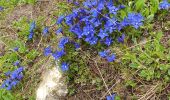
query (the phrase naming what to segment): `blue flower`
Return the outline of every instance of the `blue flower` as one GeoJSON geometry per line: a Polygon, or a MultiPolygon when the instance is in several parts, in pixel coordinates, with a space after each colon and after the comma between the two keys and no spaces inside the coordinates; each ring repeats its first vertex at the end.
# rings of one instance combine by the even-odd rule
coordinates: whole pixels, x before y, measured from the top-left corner
{"type": "Polygon", "coordinates": [[[5,76],[9,76],[11,73],[12,72],[8,71],[5,73],[5,76]]]}
{"type": "Polygon", "coordinates": [[[97,26],[101,25],[101,21],[97,18],[93,18],[89,21],[96,27],[99,27],[97,26]]]}
{"type": "Polygon", "coordinates": [[[71,14],[67,15],[65,18],[65,22],[67,25],[72,26],[73,24],[73,15],[71,14]]]}
{"type": "Polygon", "coordinates": [[[101,39],[103,39],[108,36],[108,35],[105,30],[101,29],[100,30],[100,31],[98,35],[101,39]]]}
{"type": "Polygon", "coordinates": [[[10,76],[10,78],[14,80],[15,79],[19,80],[23,78],[23,73],[22,75],[23,67],[22,67],[18,68],[18,69],[13,71],[10,76]]]}
{"type": "Polygon", "coordinates": [[[33,38],[34,32],[30,32],[29,36],[28,37],[29,40],[33,38]]]}
{"type": "Polygon", "coordinates": [[[43,30],[43,35],[46,36],[49,32],[49,28],[47,27],[46,26],[43,30]]]}
{"type": "Polygon", "coordinates": [[[19,82],[20,81],[15,80],[11,82],[11,84],[14,88],[19,82]]]}
{"type": "Polygon", "coordinates": [[[4,9],[1,5],[0,7],[0,11],[3,11],[4,9]]]}
{"type": "Polygon", "coordinates": [[[77,25],[71,27],[70,30],[70,32],[72,32],[77,35],[78,38],[82,38],[83,34],[81,33],[83,32],[82,29],[81,29],[79,24],[75,24],[77,25]]]}
{"type": "Polygon", "coordinates": [[[121,23],[122,23],[122,26],[129,26],[127,25],[132,26],[137,29],[144,24],[143,23],[142,20],[143,22],[144,18],[140,13],[129,13],[127,17],[125,18],[124,19],[121,23]]]}
{"type": "Polygon", "coordinates": [[[98,11],[97,13],[96,9],[91,9],[90,12],[91,13],[93,17],[97,17],[98,15],[98,11]]]}
{"type": "Polygon", "coordinates": [[[64,17],[63,15],[59,17],[56,23],[57,24],[61,24],[65,17],[65,15],[64,17]]]}
{"type": "Polygon", "coordinates": [[[113,62],[115,59],[115,55],[113,54],[111,55],[106,57],[107,61],[109,62],[113,62]]]}
{"type": "Polygon", "coordinates": [[[95,28],[91,25],[89,24],[83,27],[83,33],[82,34],[87,36],[88,35],[92,35],[93,36],[95,32],[94,29],[95,28]]]}
{"type": "Polygon", "coordinates": [[[58,51],[57,50],[51,55],[53,56],[55,60],[57,60],[63,56],[64,54],[65,56],[65,51],[64,50],[58,51]]]}
{"type": "Polygon", "coordinates": [[[122,34],[122,36],[118,37],[118,42],[124,43],[125,35],[126,34],[122,34]]]}
{"type": "Polygon", "coordinates": [[[75,42],[74,41],[74,45],[76,49],[80,48],[80,44],[79,44],[75,42]]]}
{"type": "Polygon", "coordinates": [[[114,2],[113,4],[113,0],[110,0],[106,2],[106,4],[108,8],[112,6],[113,6],[114,2]]]}
{"type": "Polygon", "coordinates": [[[90,0],[85,0],[87,1],[83,2],[83,6],[87,8],[90,8],[94,6],[92,5],[90,0]]]}
{"type": "Polygon", "coordinates": [[[94,36],[89,36],[84,40],[89,43],[91,44],[89,45],[93,45],[97,44],[98,40],[98,38],[94,36]]]}
{"type": "Polygon", "coordinates": [[[32,39],[34,34],[34,30],[36,26],[35,21],[33,21],[30,25],[30,30],[29,28],[30,35],[29,33],[28,39],[32,39]]]}
{"type": "Polygon", "coordinates": [[[109,46],[113,43],[112,38],[106,37],[108,38],[106,38],[104,43],[108,46],[109,46]]]}
{"type": "Polygon", "coordinates": [[[14,87],[15,87],[23,77],[23,74],[22,73],[24,69],[23,67],[19,67],[19,68],[15,70],[12,72],[8,72],[8,76],[11,76],[3,82],[1,86],[1,88],[5,88],[7,90],[11,90],[13,86],[14,87]]]}
{"type": "Polygon", "coordinates": [[[65,62],[64,61],[61,65],[61,69],[63,72],[68,70],[69,68],[69,64],[65,62]]]}
{"type": "Polygon", "coordinates": [[[169,4],[167,0],[163,0],[159,5],[159,9],[164,9],[168,10],[170,7],[170,2],[169,4]]]}
{"type": "Polygon", "coordinates": [[[116,18],[112,17],[114,18],[107,20],[105,26],[104,26],[107,31],[109,31],[109,33],[111,33],[115,30],[117,29],[117,25],[119,24],[116,18]]]}
{"type": "Polygon", "coordinates": [[[19,50],[19,47],[16,47],[12,50],[17,51],[19,50]]]}
{"type": "Polygon", "coordinates": [[[111,95],[106,96],[106,100],[115,100],[115,94],[113,94],[110,96],[111,95]]]}
{"type": "Polygon", "coordinates": [[[13,65],[15,66],[19,66],[20,60],[19,62],[18,60],[14,62],[13,65]]]}
{"type": "Polygon", "coordinates": [[[104,58],[108,55],[106,51],[103,51],[99,52],[100,57],[104,58]]]}
{"type": "Polygon", "coordinates": [[[62,37],[59,42],[58,47],[62,49],[64,49],[65,44],[69,42],[69,38],[67,37],[62,37]]]}
{"type": "Polygon", "coordinates": [[[78,17],[80,9],[73,9],[72,13],[73,11],[72,15],[74,19],[75,18],[78,17]]]}
{"type": "Polygon", "coordinates": [[[32,33],[36,26],[35,21],[33,21],[30,25],[30,30],[29,28],[30,31],[28,32],[32,33]]]}
{"type": "Polygon", "coordinates": [[[44,56],[47,56],[51,54],[52,53],[51,46],[48,46],[48,47],[44,49],[44,56]]]}
{"type": "Polygon", "coordinates": [[[79,6],[79,2],[77,0],[76,2],[75,0],[74,5],[79,6]]]}
{"type": "Polygon", "coordinates": [[[124,9],[126,7],[124,5],[120,5],[119,4],[118,9],[124,9]]]}
{"type": "MultiPolygon", "coordinates": [[[[104,0],[100,0],[98,4],[97,9],[98,10],[100,11],[104,9],[104,0]]],[[[97,1],[98,0],[96,0],[96,1],[97,1]]]]}
{"type": "Polygon", "coordinates": [[[61,33],[62,33],[62,28],[60,27],[56,32],[57,35],[61,33]]]}
{"type": "Polygon", "coordinates": [[[109,10],[109,13],[112,14],[116,15],[118,10],[120,9],[114,6],[108,6],[109,10]]]}

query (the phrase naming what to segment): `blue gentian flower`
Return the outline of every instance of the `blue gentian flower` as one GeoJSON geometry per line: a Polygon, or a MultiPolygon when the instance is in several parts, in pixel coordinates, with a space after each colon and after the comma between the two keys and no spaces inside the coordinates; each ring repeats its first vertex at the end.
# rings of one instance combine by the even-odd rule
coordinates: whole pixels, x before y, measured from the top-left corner
{"type": "Polygon", "coordinates": [[[80,44],[79,44],[75,42],[74,41],[74,45],[76,49],[80,48],[80,44]]]}
{"type": "Polygon", "coordinates": [[[16,47],[12,50],[17,51],[19,50],[19,47],[16,47]]]}
{"type": "Polygon", "coordinates": [[[115,100],[115,94],[113,94],[110,96],[111,95],[106,96],[106,100],[115,100]]]}
{"type": "Polygon", "coordinates": [[[75,6],[79,6],[79,2],[77,1],[75,1],[74,4],[75,6]]]}
{"type": "Polygon", "coordinates": [[[90,41],[89,40],[90,45],[94,45],[97,44],[98,40],[98,38],[96,37],[92,37],[90,41]]]}
{"type": "Polygon", "coordinates": [[[11,73],[12,72],[8,71],[5,73],[5,76],[9,76],[11,73]]]}
{"type": "Polygon", "coordinates": [[[72,26],[73,24],[73,15],[71,14],[67,15],[65,18],[65,22],[67,25],[72,26]]]}
{"type": "Polygon", "coordinates": [[[0,11],[3,11],[4,9],[4,7],[0,6],[0,11]]]}
{"type": "Polygon", "coordinates": [[[29,36],[28,37],[29,40],[33,38],[34,32],[30,32],[29,36]]]}
{"type": "Polygon", "coordinates": [[[48,46],[48,47],[44,49],[44,56],[48,56],[48,55],[52,54],[51,46],[48,46]]]}
{"type": "Polygon", "coordinates": [[[122,36],[118,37],[118,42],[124,43],[125,35],[126,34],[122,34],[122,36]]]}
{"type": "Polygon", "coordinates": [[[90,16],[87,16],[83,17],[80,21],[88,22],[90,18],[90,16]]]}
{"type": "Polygon", "coordinates": [[[67,37],[62,37],[59,42],[58,45],[59,48],[64,49],[65,44],[69,42],[69,38],[67,37]]]}
{"type": "Polygon", "coordinates": [[[114,2],[113,4],[113,0],[110,0],[106,2],[106,5],[109,9],[109,7],[113,6],[114,2]]]}
{"type": "Polygon", "coordinates": [[[19,82],[20,81],[15,80],[11,82],[11,84],[14,88],[19,82]]]}
{"type": "Polygon", "coordinates": [[[75,18],[78,17],[80,9],[73,9],[72,13],[73,11],[72,15],[74,19],[75,18]]]}
{"type": "Polygon", "coordinates": [[[163,0],[159,5],[159,9],[163,9],[168,10],[170,7],[170,2],[169,4],[167,0],[163,0]]]}
{"type": "Polygon", "coordinates": [[[111,55],[106,57],[107,61],[109,62],[113,62],[115,59],[115,55],[113,54],[111,55]]]}
{"type": "Polygon", "coordinates": [[[18,69],[13,71],[10,76],[10,78],[14,80],[15,79],[19,80],[23,78],[23,73],[22,75],[23,67],[22,67],[18,68],[18,69]]]}
{"type": "Polygon", "coordinates": [[[110,52],[109,48],[108,50],[100,51],[99,53],[100,57],[105,58],[109,56],[110,52]]]}
{"type": "Polygon", "coordinates": [[[7,79],[2,83],[1,88],[5,88],[7,90],[11,90],[12,88],[13,87],[9,84],[13,81],[9,79],[7,79]]]}
{"type": "Polygon", "coordinates": [[[61,65],[61,69],[63,72],[68,70],[69,68],[69,64],[65,62],[64,61],[61,65]]]}
{"type": "Polygon", "coordinates": [[[97,9],[91,9],[90,12],[91,13],[93,17],[96,17],[100,14],[95,10],[97,9]]]}
{"type": "MultiPolygon", "coordinates": [[[[98,0],[90,0],[91,4],[93,7],[97,6],[98,2],[98,0]]],[[[102,0],[100,0],[100,1],[101,1],[102,0]]]]}
{"type": "Polygon", "coordinates": [[[81,33],[83,32],[82,29],[81,29],[79,24],[76,24],[76,25],[70,28],[70,32],[72,32],[77,35],[78,38],[82,38],[83,34],[81,33]]]}
{"type": "Polygon", "coordinates": [[[56,32],[57,35],[61,33],[62,33],[62,28],[60,27],[56,32]]]}
{"type": "Polygon", "coordinates": [[[100,31],[98,35],[101,39],[103,39],[108,36],[107,32],[105,30],[101,29],[100,30],[100,31]]]}
{"type": "Polygon", "coordinates": [[[97,18],[93,18],[89,21],[96,27],[97,27],[102,24],[100,20],[97,18]]]}
{"type": "Polygon", "coordinates": [[[55,60],[57,60],[66,54],[64,50],[58,51],[57,50],[51,55],[53,56],[55,60]]]}
{"type": "Polygon", "coordinates": [[[123,19],[125,20],[122,21],[122,26],[129,26],[127,25],[132,26],[137,29],[141,26],[143,25],[143,23],[144,17],[139,13],[129,13],[127,17],[123,19]]]}
{"type": "Polygon", "coordinates": [[[46,26],[43,30],[43,35],[46,36],[49,32],[49,28],[47,27],[46,26]]]}
{"type": "Polygon", "coordinates": [[[108,38],[106,38],[104,43],[108,46],[110,46],[113,42],[112,38],[106,37],[108,38]]]}
{"type": "Polygon", "coordinates": [[[22,73],[24,69],[23,67],[19,67],[19,68],[15,70],[12,72],[8,72],[9,75],[7,76],[10,76],[8,80],[7,78],[2,84],[0,88],[5,88],[7,90],[11,90],[13,86],[14,87],[15,87],[23,77],[23,74],[22,73]]]}
{"type": "Polygon", "coordinates": [[[32,33],[34,30],[36,26],[35,21],[33,21],[30,25],[30,30],[29,28],[30,31],[28,32],[32,33]]]}
{"type": "Polygon", "coordinates": [[[21,61],[16,60],[18,61],[16,61],[12,64],[15,66],[19,66],[20,62],[21,61]]]}
{"type": "Polygon", "coordinates": [[[83,6],[87,8],[92,8],[93,6],[91,2],[91,0],[85,0],[87,1],[83,2],[83,6]]]}
{"type": "Polygon", "coordinates": [[[91,35],[87,36],[88,37],[84,40],[87,42],[91,45],[93,45],[97,44],[98,40],[98,38],[94,36],[89,36],[91,35]]]}
{"type": "MultiPolygon", "coordinates": [[[[97,5],[97,10],[101,11],[102,10],[105,8],[104,4],[104,0],[99,0],[98,7],[97,5]]],[[[97,1],[98,0],[96,0],[96,1],[97,1]]]]}
{"type": "Polygon", "coordinates": [[[81,34],[88,36],[86,35],[90,35],[89,34],[93,36],[95,32],[94,29],[94,27],[93,26],[89,24],[90,25],[87,25],[83,27],[83,33],[81,34]]]}
{"type": "Polygon", "coordinates": [[[99,52],[100,57],[104,58],[108,55],[106,51],[103,51],[99,52]]]}
{"type": "Polygon", "coordinates": [[[118,9],[124,9],[126,7],[124,5],[120,5],[119,4],[118,9]]]}
{"type": "Polygon", "coordinates": [[[109,13],[112,14],[116,15],[118,10],[120,9],[114,6],[108,6],[109,10],[109,13]]]}
{"type": "Polygon", "coordinates": [[[61,24],[65,17],[65,16],[62,15],[60,16],[59,17],[57,20],[56,24],[61,24]]]}

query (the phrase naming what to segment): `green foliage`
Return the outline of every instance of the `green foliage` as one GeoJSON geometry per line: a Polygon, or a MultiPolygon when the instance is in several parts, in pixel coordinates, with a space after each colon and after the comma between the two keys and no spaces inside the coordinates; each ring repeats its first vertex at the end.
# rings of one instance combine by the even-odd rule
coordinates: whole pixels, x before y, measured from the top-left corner
{"type": "MultiPolygon", "coordinates": [[[[135,70],[139,70],[139,71],[138,75],[144,79],[149,81],[155,79],[163,79],[167,78],[168,75],[169,77],[169,67],[170,69],[169,56],[170,52],[168,51],[167,50],[160,42],[161,39],[163,34],[161,33],[163,32],[153,32],[152,34],[151,32],[151,37],[147,39],[149,39],[150,40],[144,41],[143,45],[141,42],[141,45],[135,44],[138,46],[134,47],[131,51],[126,51],[125,56],[123,58],[123,62],[126,62],[126,64],[129,64],[129,67],[135,70]]],[[[166,80],[169,81],[169,80],[170,79],[166,80]]]]}
{"type": "Polygon", "coordinates": [[[17,100],[11,93],[11,92],[4,89],[0,89],[0,100],[17,100]]]}

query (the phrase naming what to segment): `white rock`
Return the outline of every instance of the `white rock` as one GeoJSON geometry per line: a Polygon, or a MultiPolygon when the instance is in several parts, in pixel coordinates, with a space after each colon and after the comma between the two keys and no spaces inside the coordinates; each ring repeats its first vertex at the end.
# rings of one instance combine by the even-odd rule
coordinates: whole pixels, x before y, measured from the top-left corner
{"type": "Polygon", "coordinates": [[[62,74],[59,70],[59,66],[58,65],[56,61],[56,63],[57,67],[55,67],[51,69],[46,71],[43,75],[43,79],[38,88],[37,91],[36,96],[37,94],[36,100],[59,100],[59,97],[62,96],[66,96],[67,92],[67,87],[64,82],[61,78],[62,78],[62,74]]]}

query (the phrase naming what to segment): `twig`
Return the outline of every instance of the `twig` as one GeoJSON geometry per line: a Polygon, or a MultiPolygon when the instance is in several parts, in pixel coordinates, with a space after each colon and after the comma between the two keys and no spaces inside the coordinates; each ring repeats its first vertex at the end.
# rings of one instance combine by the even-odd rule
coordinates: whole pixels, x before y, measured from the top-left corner
{"type": "Polygon", "coordinates": [[[118,83],[121,81],[119,80],[117,81],[116,82],[116,83],[111,86],[108,90],[101,98],[102,99],[106,96],[109,91],[118,83]]]}
{"type": "Polygon", "coordinates": [[[99,68],[96,61],[94,60],[96,66],[98,71],[99,71],[99,73],[104,83],[105,87],[108,91],[110,96],[111,96],[111,94],[105,81],[99,68]]]}

